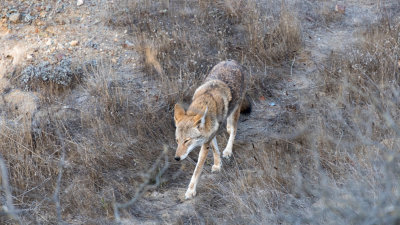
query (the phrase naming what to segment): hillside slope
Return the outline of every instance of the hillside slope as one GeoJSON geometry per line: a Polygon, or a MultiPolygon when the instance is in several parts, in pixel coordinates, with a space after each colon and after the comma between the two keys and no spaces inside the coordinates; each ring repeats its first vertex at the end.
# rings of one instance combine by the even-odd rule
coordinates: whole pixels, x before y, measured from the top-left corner
{"type": "MultiPolygon", "coordinates": [[[[190,1],[172,1],[84,0],[82,5],[72,1],[1,1],[0,22],[0,151],[7,167],[14,211],[4,181],[0,199],[3,205],[0,221],[6,224],[52,224],[64,222],[68,224],[118,224],[118,218],[122,224],[395,224],[400,221],[400,207],[397,99],[398,93],[398,40],[400,5],[395,1],[351,0],[335,4],[324,0],[190,1]],[[252,114],[241,116],[232,159],[223,161],[222,173],[211,173],[212,158],[209,154],[194,200],[184,200],[184,195],[197,159],[197,152],[192,152],[186,161],[174,162],[173,157],[175,149],[173,116],[173,106],[177,101],[188,105],[195,89],[216,63],[227,58],[239,61],[246,69],[250,85],[248,92],[253,106],[252,114]],[[114,207],[132,200],[129,206],[114,207]]],[[[228,135],[224,133],[217,137],[221,150],[226,145],[228,135]]]]}

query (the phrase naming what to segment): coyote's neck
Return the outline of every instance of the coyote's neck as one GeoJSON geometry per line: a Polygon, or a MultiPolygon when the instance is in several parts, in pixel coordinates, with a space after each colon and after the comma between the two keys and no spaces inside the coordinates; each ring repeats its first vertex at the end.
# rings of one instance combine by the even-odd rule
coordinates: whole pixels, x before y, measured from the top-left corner
{"type": "Polygon", "coordinates": [[[216,111],[216,106],[217,102],[213,99],[212,95],[208,94],[202,94],[193,99],[193,100],[186,113],[189,116],[204,115],[204,113],[206,113],[204,126],[203,128],[206,135],[204,136],[208,136],[210,138],[212,138],[215,134],[218,129],[219,125],[219,124],[216,111]]]}
{"type": "Polygon", "coordinates": [[[216,113],[215,110],[211,110],[215,108],[217,103],[216,102],[210,94],[204,94],[202,95],[196,97],[198,98],[193,99],[193,100],[187,111],[187,115],[191,115],[193,116],[204,113],[207,108],[207,116],[205,117],[216,117],[216,113]]]}

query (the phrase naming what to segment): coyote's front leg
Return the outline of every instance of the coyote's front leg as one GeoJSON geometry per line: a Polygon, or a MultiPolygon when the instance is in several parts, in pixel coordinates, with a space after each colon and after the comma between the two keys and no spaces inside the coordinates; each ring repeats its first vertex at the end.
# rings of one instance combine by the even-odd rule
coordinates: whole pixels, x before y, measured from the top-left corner
{"type": "Polygon", "coordinates": [[[214,137],[211,142],[213,151],[214,161],[214,165],[212,167],[212,172],[219,172],[221,169],[221,164],[222,166],[221,160],[220,153],[216,137],[214,137]]]}
{"type": "Polygon", "coordinates": [[[195,196],[196,194],[196,187],[205,161],[209,150],[209,143],[206,143],[202,145],[199,155],[198,161],[187,190],[185,196],[186,199],[189,199],[195,196]]]}

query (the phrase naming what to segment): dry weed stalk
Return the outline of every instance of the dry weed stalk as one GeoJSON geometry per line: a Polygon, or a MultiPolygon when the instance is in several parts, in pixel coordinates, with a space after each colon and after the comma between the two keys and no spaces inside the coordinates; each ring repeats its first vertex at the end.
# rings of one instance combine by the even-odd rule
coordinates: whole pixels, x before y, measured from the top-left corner
{"type": "Polygon", "coordinates": [[[5,194],[6,202],[5,206],[3,206],[3,210],[5,210],[6,215],[10,215],[12,219],[17,220],[20,224],[24,224],[18,215],[18,211],[14,205],[13,202],[13,198],[10,185],[9,182],[8,174],[6,165],[3,158],[2,154],[0,152],[0,164],[1,174],[2,180],[1,178],[3,190],[5,194]]]}
{"type": "Polygon", "coordinates": [[[150,189],[151,189],[155,188],[159,186],[161,182],[161,176],[165,173],[169,166],[168,155],[167,156],[168,151],[168,147],[164,145],[164,149],[163,151],[160,155],[155,161],[150,169],[144,174],[143,175],[144,179],[143,183],[139,185],[139,186],[136,190],[134,195],[133,196],[129,201],[125,203],[121,203],[115,202],[113,206],[114,208],[114,217],[117,222],[121,222],[121,219],[119,211],[121,209],[127,208],[131,206],[136,203],[143,194],[150,189]],[[154,184],[150,184],[152,180],[152,179],[156,179],[154,184]],[[163,157],[164,158],[164,162],[162,162],[163,157]],[[155,176],[153,175],[156,174],[155,176]]]}
{"type": "Polygon", "coordinates": [[[62,224],[62,217],[61,212],[62,210],[60,202],[60,198],[61,180],[62,179],[65,155],[65,146],[64,139],[61,134],[59,130],[57,128],[56,133],[58,138],[60,142],[61,148],[61,154],[60,159],[58,165],[58,174],[56,184],[56,186],[53,197],[55,203],[57,216],[57,220],[58,224],[62,224]]]}

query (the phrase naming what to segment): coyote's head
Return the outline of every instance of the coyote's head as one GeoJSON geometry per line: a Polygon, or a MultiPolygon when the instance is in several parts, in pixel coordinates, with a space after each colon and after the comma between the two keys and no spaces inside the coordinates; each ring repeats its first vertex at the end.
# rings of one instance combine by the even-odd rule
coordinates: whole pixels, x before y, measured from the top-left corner
{"type": "Polygon", "coordinates": [[[196,115],[187,115],[184,109],[180,104],[176,104],[174,110],[174,116],[176,127],[176,140],[178,145],[175,156],[175,160],[179,161],[185,159],[190,152],[195,148],[202,145],[208,139],[207,134],[206,130],[205,132],[206,117],[208,109],[207,107],[204,112],[200,112],[196,115]]]}

